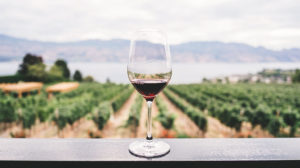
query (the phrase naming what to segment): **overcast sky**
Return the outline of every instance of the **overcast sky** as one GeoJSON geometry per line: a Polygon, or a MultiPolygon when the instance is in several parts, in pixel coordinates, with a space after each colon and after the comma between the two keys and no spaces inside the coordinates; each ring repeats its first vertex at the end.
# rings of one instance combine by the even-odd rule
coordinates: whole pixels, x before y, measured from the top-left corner
{"type": "Polygon", "coordinates": [[[246,43],[255,46],[262,46],[273,49],[300,47],[300,0],[146,0],[47,0],[0,0],[0,34],[4,34],[24,38],[47,41],[72,41],[88,39],[95,39],[130,38],[130,32],[140,28],[159,28],[167,32],[170,43],[175,44],[190,41],[208,41],[239,42],[246,43]]]}

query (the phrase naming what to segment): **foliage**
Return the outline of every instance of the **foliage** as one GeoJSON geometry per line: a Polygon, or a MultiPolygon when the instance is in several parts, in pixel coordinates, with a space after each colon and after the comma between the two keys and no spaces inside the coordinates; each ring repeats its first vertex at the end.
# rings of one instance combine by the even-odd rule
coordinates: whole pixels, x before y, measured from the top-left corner
{"type": "Polygon", "coordinates": [[[48,73],[48,81],[51,82],[56,81],[60,81],[64,79],[63,69],[59,66],[55,65],[53,65],[50,69],[48,73]]]}
{"type": "Polygon", "coordinates": [[[82,75],[80,71],[78,70],[76,70],[73,76],[73,79],[76,81],[81,82],[82,80],[82,75]]]}
{"type": "Polygon", "coordinates": [[[19,67],[18,74],[24,75],[25,76],[27,75],[29,71],[28,66],[38,64],[43,64],[43,60],[41,56],[38,56],[33,54],[27,53],[24,57],[22,62],[19,67]]]}
{"type": "Polygon", "coordinates": [[[174,126],[174,122],[176,118],[176,115],[169,112],[166,105],[165,104],[163,100],[160,96],[157,96],[155,100],[159,112],[156,118],[162,125],[165,129],[169,130],[173,128],[174,126]]]}
{"type": "Polygon", "coordinates": [[[256,125],[261,125],[261,126],[263,129],[267,128],[268,125],[271,120],[272,115],[271,112],[270,108],[268,106],[264,105],[259,105],[255,110],[254,112],[254,116],[252,120],[251,119],[251,123],[255,126],[256,125]]]}
{"type": "Polygon", "coordinates": [[[110,115],[112,111],[111,105],[109,101],[105,101],[105,102],[100,103],[98,107],[95,110],[93,116],[93,121],[96,123],[99,130],[102,130],[105,124],[106,124],[110,117],[110,115]]]}
{"type": "Polygon", "coordinates": [[[17,74],[15,75],[5,76],[1,76],[0,79],[0,83],[16,83],[20,81],[24,81],[24,77],[21,75],[17,74]]]}
{"type": "Polygon", "coordinates": [[[55,122],[59,129],[62,129],[67,125],[69,118],[72,118],[71,115],[70,109],[61,107],[56,109],[54,117],[51,119],[55,122]]]}
{"type": "Polygon", "coordinates": [[[270,120],[269,124],[268,125],[268,131],[275,136],[278,136],[280,132],[280,128],[284,125],[284,123],[281,117],[279,117],[273,116],[270,120]]]}
{"type": "Polygon", "coordinates": [[[132,89],[131,87],[130,89],[128,89],[124,90],[121,94],[112,101],[112,107],[114,112],[117,112],[122,106],[130,96],[131,95],[133,90],[132,89]]]}
{"type": "Polygon", "coordinates": [[[67,65],[66,61],[60,59],[56,60],[56,61],[54,65],[58,67],[62,70],[62,74],[63,78],[69,79],[70,77],[70,71],[67,65]]]}
{"type": "Polygon", "coordinates": [[[89,75],[89,76],[84,77],[83,80],[85,82],[94,82],[94,78],[93,77],[89,75]]]}
{"type": "Polygon", "coordinates": [[[295,137],[295,134],[299,126],[300,117],[299,112],[298,114],[296,110],[293,110],[290,108],[283,110],[283,117],[284,123],[285,123],[291,127],[290,129],[290,133],[289,135],[293,137],[294,135],[295,137]]]}
{"type": "Polygon", "coordinates": [[[131,106],[128,119],[127,120],[126,126],[133,126],[135,127],[139,126],[140,116],[142,108],[143,101],[143,97],[139,95],[138,95],[135,100],[135,103],[131,106]]]}
{"type": "Polygon", "coordinates": [[[292,81],[295,83],[300,83],[300,69],[296,69],[294,74],[292,76],[292,81]]]}
{"type": "Polygon", "coordinates": [[[17,117],[15,106],[16,102],[15,104],[14,98],[10,97],[9,97],[5,99],[4,98],[0,98],[0,122],[5,122],[9,123],[14,121],[18,118],[17,117]]]}
{"type": "Polygon", "coordinates": [[[194,123],[198,126],[198,128],[204,131],[208,130],[207,129],[207,120],[204,114],[199,109],[195,108],[192,106],[184,102],[181,98],[176,96],[177,95],[172,94],[172,93],[169,89],[165,89],[164,92],[167,97],[180,109],[189,116],[194,123]]]}
{"type": "Polygon", "coordinates": [[[39,64],[29,65],[28,66],[28,71],[26,75],[25,74],[25,79],[28,81],[44,81],[46,76],[46,65],[42,63],[37,63],[39,64]]]}
{"type": "Polygon", "coordinates": [[[64,128],[68,124],[72,125],[75,121],[85,116],[90,113],[93,113],[93,121],[97,124],[99,129],[102,129],[103,126],[108,119],[109,118],[108,114],[110,103],[109,106],[106,102],[112,99],[122,90],[128,87],[128,85],[121,85],[109,84],[111,85],[103,84],[91,83],[89,84],[81,84],[79,88],[74,91],[56,96],[56,102],[57,112],[53,114],[52,119],[56,122],[60,129],[64,128]]]}
{"type": "MultiPolygon", "coordinates": [[[[67,80],[70,78],[70,71],[68,67],[67,68],[67,63],[63,60],[57,60],[54,65],[50,68],[49,72],[46,72],[46,66],[43,62],[43,60],[41,56],[37,56],[32,54],[26,54],[23,60],[17,73],[17,75],[22,77],[22,80],[29,81],[36,81],[51,82],[67,80]]],[[[76,74],[76,79],[79,81],[83,80],[79,71],[76,74]]],[[[12,81],[17,83],[16,79],[12,78],[6,78],[7,82],[12,81]]],[[[1,82],[1,77],[0,80],[1,82]]]]}
{"type": "Polygon", "coordinates": [[[241,129],[242,121],[244,120],[242,116],[240,116],[240,110],[241,110],[239,106],[231,107],[233,106],[227,106],[226,104],[221,107],[221,108],[216,111],[216,115],[215,116],[220,119],[220,121],[230,127],[234,128],[239,131],[241,129]]]}
{"type": "Polygon", "coordinates": [[[62,93],[57,95],[50,100],[47,99],[46,93],[41,93],[40,95],[28,96],[19,99],[14,97],[10,95],[5,95],[0,90],[0,122],[13,122],[22,123],[24,128],[31,128],[31,126],[35,124],[36,119],[38,119],[42,122],[53,120],[57,125],[61,130],[68,124],[72,125],[76,121],[81,118],[94,111],[94,112],[98,110],[98,119],[94,120],[100,129],[109,117],[107,112],[104,111],[105,107],[110,106],[110,101],[120,96],[118,94],[123,90],[132,92],[132,88],[127,90],[128,85],[107,84],[90,83],[88,84],[82,83],[79,88],[73,91],[66,93],[62,93]]]}
{"type": "Polygon", "coordinates": [[[31,128],[35,123],[36,117],[36,113],[35,108],[31,107],[29,107],[21,109],[21,118],[20,116],[23,126],[23,128],[31,128]]]}
{"type": "Polygon", "coordinates": [[[288,126],[291,127],[290,136],[294,136],[300,122],[299,112],[300,106],[300,85],[293,84],[289,85],[271,84],[266,85],[266,84],[216,84],[206,83],[202,84],[176,85],[172,85],[168,88],[194,106],[201,110],[207,110],[209,115],[216,117],[223,123],[237,130],[240,129],[242,122],[246,121],[251,122],[253,126],[258,125],[267,130],[275,136],[279,136],[280,128],[288,126]]]}

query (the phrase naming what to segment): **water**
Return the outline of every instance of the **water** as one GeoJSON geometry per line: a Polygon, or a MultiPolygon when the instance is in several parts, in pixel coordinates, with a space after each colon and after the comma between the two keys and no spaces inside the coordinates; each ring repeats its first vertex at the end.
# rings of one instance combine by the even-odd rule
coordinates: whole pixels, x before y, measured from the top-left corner
{"type": "MultiPolygon", "coordinates": [[[[195,83],[200,82],[204,78],[211,78],[232,75],[241,74],[256,73],[266,68],[270,68],[291,69],[300,68],[300,62],[295,63],[173,63],[173,75],[170,83],[195,83]]],[[[129,83],[127,76],[127,71],[126,64],[122,63],[108,63],[86,62],[77,63],[67,63],[72,73],[77,69],[81,71],[84,76],[89,75],[93,76],[95,80],[101,82],[105,82],[108,77],[112,82],[121,83],[129,83]]],[[[6,75],[10,75],[14,74],[17,70],[20,63],[18,62],[0,62],[0,76],[6,75]]]]}

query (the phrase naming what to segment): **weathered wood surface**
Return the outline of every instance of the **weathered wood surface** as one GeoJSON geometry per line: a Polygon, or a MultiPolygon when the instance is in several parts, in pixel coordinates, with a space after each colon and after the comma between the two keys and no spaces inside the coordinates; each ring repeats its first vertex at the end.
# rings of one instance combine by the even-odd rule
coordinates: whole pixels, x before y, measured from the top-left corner
{"type": "Polygon", "coordinates": [[[33,91],[34,90],[38,90],[39,94],[43,86],[43,83],[39,82],[21,82],[19,83],[2,84],[1,83],[0,87],[5,93],[16,92],[18,93],[18,97],[20,98],[22,97],[22,93],[27,92],[33,91]]]}
{"type": "Polygon", "coordinates": [[[48,92],[48,98],[51,98],[54,91],[55,92],[67,92],[77,89],[79,87],[79,83],[77,82],[63,82],[61,83],[60,83],[50,86],[46,88],[46,92],[48,92]]]}

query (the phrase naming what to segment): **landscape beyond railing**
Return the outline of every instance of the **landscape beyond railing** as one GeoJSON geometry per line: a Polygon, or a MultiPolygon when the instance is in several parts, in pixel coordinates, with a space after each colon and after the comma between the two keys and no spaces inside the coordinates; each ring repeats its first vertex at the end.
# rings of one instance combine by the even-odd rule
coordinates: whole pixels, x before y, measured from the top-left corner
{"type": "Polygon", "coordinates": [[[297,167],[300,163],[300,139],[294,138],[282,138],[276,139],[272,138],[266,139],[234,139],[162,139],[171,145],[171,152],[165,156],[151,159],[139,158],[132,155],[128,152],[128,145],[135,139],[0,139],[0,167],[70,167],[74,168],[79,167],[181,167],[185,166],[192,167],[250,167],[270,167],[274,168],[279,167],[297,167]]]}

